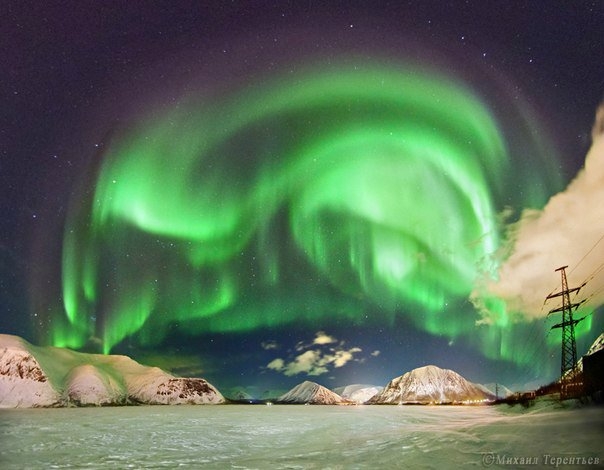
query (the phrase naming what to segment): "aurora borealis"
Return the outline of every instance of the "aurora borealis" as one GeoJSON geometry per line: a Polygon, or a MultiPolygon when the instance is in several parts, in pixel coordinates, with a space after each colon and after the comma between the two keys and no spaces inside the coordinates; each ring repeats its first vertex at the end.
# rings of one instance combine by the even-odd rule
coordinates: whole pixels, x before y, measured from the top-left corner
{"type": "Polygon", "coordinates": [[[321,295],[308,286],[311,280],[287,272],[294,256],[340,295],[356,295],[392,310],[403,304],[426,311],[425,318],[413,320],[433,333],[455,333],[455,322],[435,320],[449,298],[469,295],[478,260],[496,249],[497,239],[488,173],[508,163],[504,144],[491,115],[470,93],[441,79],[402,73],[378,67],[362,73],[339,69],[329,73],[312,72],[298,80],[303,84],[279,83],[277,87],[246,92],[226,103],[189,105],[181,111],[156,118],[109,147],[98,178],[91,207],[80,208],[87,223],[68,224],[64,250],[64,297],[69,326],[53,341],[80,348],[97,330],[88,320],[96,311],[102,316],[101,335],[105,352],[129,335],[140,332],[145,341],[161,341],[157,332],[178,321],[187,329],[198,320],[209,331],[242,331],[327,315],[364,316],[363,310],[331,313],[321,305],[283,315],[284,277],[314,296],[321,295]],[[250,312],[246,305],[257,290],[276,297],[276,306],[250,312]],[[252,280],[237,278],[242,270],[254,270],[252,280]]]}
{"type": "MultiPolygon", "coordinates": [[[[527,319],[509,303],[479,288],[489,279],[495,280],[509,244],[510,226],[525,209],[538,210],[567,185],[575,167],[565,174],[565,151],[528,92],[517,93],[523,82],[503,61],[487,66],[475,60],[434,59],[437,41],[427,35],[422,49],[396,48],[422,42],[423,33],[395,29],[385,13],[372,13],[373,20],[398,34],[373,36],[374,25],[357,26],[367,9],[358,7],[341,27],[359,31],[354,39],[309,28],[305,35],[295,15],[263,40],[246,41],[257,24],[234,36],[224,29],[219,54],[240,48],[229,60],[214,58],[209,32],[182,33],[158,18],[172,38],[145,46],[146,31],[132,40],[132,51],[147,48],[156,65],[140,60],[134,78],[159,69],[157,84],[136,87],[126,80],[113,88],[107,84],[113,72],[107,71],[89,123],[63,127],[62,136],[77,132],[93,143],[79,156],[75,136],[57,138],[71,162],[60,170],[68,182],[51,200],[57,214],[46,230],[56,236],[35,237],[33,255],[45,253],[44,268],[31,269],[30,309],[37,341],[63,347],[153,357],[178,370],[191,363],[203,374],[216,374],[218,385],[254,385],[254,374],[273,386],[280,386],[278,368],[266,366],[274,360],[297,365],[300,371],[343,372],[330,380],[379,381],[429,359],[447,367],[464,367],[492,382],[500,370],[506,381],[548,380],[557,367],[556,343],[543,319],[527,319]],[[182,46],[201,66],[174,57],[180,38],[197,46],[182,46]],[[132,96],[128,106],[102,101],[132,96]],[[321,359],[304,369],[300,358],[321,359]]],[[[589,342],[603,322],[592,315],[580,327],[581,342],[589,342]]],[[[98,32],[104,51],[100,61],[122,56],[127,49],[106,45],[98,32]]],[[[204,25],[212,23],[199,12],[192,15],[204,25]]]]}

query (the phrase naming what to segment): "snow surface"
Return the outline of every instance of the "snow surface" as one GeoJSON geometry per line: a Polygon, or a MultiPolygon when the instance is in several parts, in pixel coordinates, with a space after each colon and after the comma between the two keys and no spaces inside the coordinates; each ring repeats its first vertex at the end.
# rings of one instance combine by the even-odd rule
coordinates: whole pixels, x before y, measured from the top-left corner
{"type": "MultiPolygon", "coordinates": [[[[600,464],[581,468],[601,468],[603,459],[604,407],[577,408],[538,400],[530,409],[505,405],[472,407],[322,406],[253,405],[154,407],[23,409],[0,409],[0,458],[2,470],[66,468],[77,469],[151,468],[156,469],[197,468],[297,469],[482,468],[490,457],[536,457],[538,465],[493,465],[493,468],[557,468],[546,464],[544,457],[599,457],[600,464]]],[[[579,468],[561,464],[558,468],[579,468]]]]}
{"type": "Polygon", "coordinates": [[[432,365],[420,367],[390,381],[383,390],[367,402],[373,404],[440,404],[474,402],[485,400],[491,400],[495,398],[481,387],[468,381],[452,370],[442,369],[432,365]]]}
{"type": "Polygon", "coordinates": [[[127,356],[90,354],[81,353],[61,348],[33,346],[21,338],[10,335],[0,335],[0,408],[24,407],[79,406],[90,406],[136,404],[207,404],[224,402],[223,396],[211,385],[201,378],[178,378],[156,367],[143,366],[127,356]]]}

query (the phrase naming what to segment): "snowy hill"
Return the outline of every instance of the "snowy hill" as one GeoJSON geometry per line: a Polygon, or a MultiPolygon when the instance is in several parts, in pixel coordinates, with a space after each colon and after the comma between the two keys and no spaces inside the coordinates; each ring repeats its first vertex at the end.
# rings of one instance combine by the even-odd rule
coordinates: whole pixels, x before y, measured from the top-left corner
{"type": "Polygon", "coordinates": [[[333,391],[342,397],[356,403],[364,403],[383,390],[383,387],[379,386],[363,384],[354,384],[336,388],[333,391]]]}
{"type": "Polygon", "coordinates": [[[10,335],[0,335],[0,408],[27,407],[88,406],[136,404],[208,404],[225,402],[223,396],[210,384],[199,378],[177,378],[158,368],[144,366],[125,356],[78,353],[67,349],[48,347],[36,347],[19,337],[10,335]]]}
{"type": "Polygon", "coordinates": [[[390,381],[381,393],[377,394],[366,403],[371,404],[432,404],[465,403],[495,399],[494,395],[490,394],[476,385],[468,381],[452,370],[442,369],[432,365],[428,365],[411,371],[390,381]]]}
{"type": "Polygon", "coordinates": [[[341,404],[349,404],[350,402],[337,394],[318,384],[310,381],[306,381],[300,384],[299,384],[285,394],[279,397],[276,401],[277,403],[300,404],[322,404],[326,405],[341,404]]]}
{"type": "Polygon", "coordinates": [[[66,381],[66,393],[68,402],[80,406],[119,405],[127,403],[128,397],[124,386],[115,378],[91,364],[85,364],[74,367],[70,372],[66,381]]]}

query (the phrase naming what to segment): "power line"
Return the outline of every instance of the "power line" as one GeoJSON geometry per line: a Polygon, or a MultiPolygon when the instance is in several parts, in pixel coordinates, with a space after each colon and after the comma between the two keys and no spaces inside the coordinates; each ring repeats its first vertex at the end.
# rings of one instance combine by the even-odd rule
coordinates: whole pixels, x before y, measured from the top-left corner
{"type": "Polygon", "coordinates": [[[604,234],[602,234],[602,235],[596,242],[588,251],[579,261],[569,273],[570,274],[580,265],[595,248],[603,239],[604,241],[604,234]]]}
{"type": "MultiPolygon", "coordinates": [[[[527,364],[531,363],[542,354],[548,352],[547,338],[553,328],[561,328],[563,332],[562,348],[564,348],[564,326],[567,330],[571,328],[567,318],[565,323],[564,314],[561,322],[551,327],[543,341],[537,341],[542,328],[539,321],[534,321],[531,331],[525,337],[524,344],[520,347],[523,357],[530,355],[530,359],[527,364]]],[[[570,352],[570,360],[576,364],[576,342],[574,338],[574,325],[578,323],[593,313],[593,312],[579,319],[572,319],[572,309],[568,314],[572,323],[572,340],[570,340],[569,333],[566,334],[567,342],[574,344],[575,356],[570,352]]],[[[567,295],[573,293],[577,295],[579,290],[604,270],[604,263],[602,263],[591,272],[582,284],[577,288],[570,289],[567,295]]],[[[604,234],[603,234],[586,253],[582,257],[569,273],[570,274],[587,258],[604,239],[604,234]]],[[[584,303],[588,303],[598,294],[604,290],[604,287],[594,292],[582,301],[576,304],[572,304],[567,296],[567,303],[576,307],[584,303]]],[[[542,314],[548,300],[554,297],[563,296],[562,292],[555,294],[556,287],[554,287],[545,299],[539,313],[542,314]]],[[[544,318],[544,322],[550,314],[556,311],[562,312],[562,307],[549,312],[547,316],[544,318]]],[[[564,376],[562,363],[565,357],[561,357],[561,376],[564,376]]],[[[556,269],[564,272],[564,278],[566,278],[565,267],[556,269]]]]}
{"type": "Polygon", "coordinates": [[[524,350],[529,358],[528,364],[533,364],[543,356],[541,355],[547,354],[548,350],[547,338],[552,330],[548,330],[546,335],[542,338],[543,331],[545,327],[546,318],[542,318],[540,322],[535,322],[533,331],[536,332],[536,335],[530,335],[531,341],[526,343],[525,344],[524,350]]]}
{"type": "MultiPolygon", "coordinates": [[[[604,233],[602,235],[579,261],[574,267],[568,274],[572,274],[575,270],[587,257],[594,250],[598,244],[604,240],[604,233]]],[[[598,274],[594,272],[588,278],[585,282],[587,282],[598,274]]],[[[599,271],[604,268],[604,262],[594,271],[599,271]]],[[[553,294],[557,288],[555,285],[550,291],[548,295],[553,294]]],[[[547,301],[547,296],[541,309],[543,310],[543,307],[547,301]]]]}
{"type": "Polygon", "coordinates": [[[603,286],[599,289],[598,289],[590,294],[586,299],[586,302],[584,303],[589,303],[593,297],[594,297],[603,292],[604,292],[604,286],[603,286]]]}
{"type": "Polygon", "coordinates": [[[601,263],[598,267],[594,269],[591,274],[589,274],[584,282],[586,283],[592,280],[599,274],[604,270],[604,263],[601,263]]]}

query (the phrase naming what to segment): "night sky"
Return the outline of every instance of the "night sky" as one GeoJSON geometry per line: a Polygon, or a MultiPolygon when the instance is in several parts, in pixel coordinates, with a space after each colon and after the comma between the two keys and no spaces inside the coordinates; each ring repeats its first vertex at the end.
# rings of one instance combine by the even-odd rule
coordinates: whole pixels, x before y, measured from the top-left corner
{"type": "Polygon", "coordinates": [[[603,151],[586,162],[596,110],[604,96],[604,3],[598,1],[194,2],[7,2],[0,7],[1,118],[0,125],[0,306],[0,332],[20,335],[31,342],[91,352],[120,353],[184,376],[202,376],[224,391],[240,386],[259,397],[267,390],[286,390],[308,378],[331,388],[358,382],[378,385],[426,363],[453,369],[474,382],[500,382],[513,389],[547,384],[560,370],[560,330],[548,331],[560,317],[545,315],[559,304],[542,301],[561,286],[557,268],[567,264],[570,287],[589,281],[576,299],[586,299],[576,337],[580,355],[604,329],[604,266],[603,151]]]}

